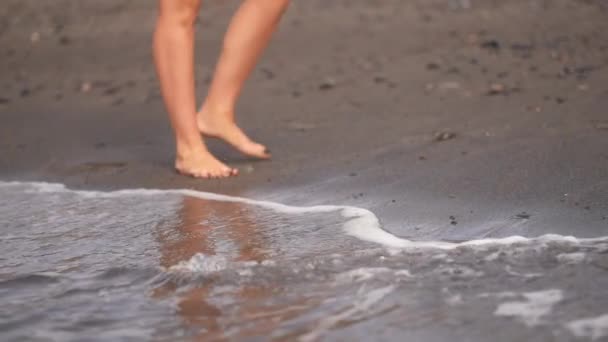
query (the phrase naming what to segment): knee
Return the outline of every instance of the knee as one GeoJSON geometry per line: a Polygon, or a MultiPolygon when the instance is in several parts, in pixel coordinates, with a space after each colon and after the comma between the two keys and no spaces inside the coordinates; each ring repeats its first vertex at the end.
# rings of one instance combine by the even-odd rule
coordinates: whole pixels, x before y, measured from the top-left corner
{"type": "Polygon", "coordinates": [[[192,27],[197,19],[201,0],[160,0],[160,9],[159,16],[163,21],[172,25],[173,26],[192,27]]]}

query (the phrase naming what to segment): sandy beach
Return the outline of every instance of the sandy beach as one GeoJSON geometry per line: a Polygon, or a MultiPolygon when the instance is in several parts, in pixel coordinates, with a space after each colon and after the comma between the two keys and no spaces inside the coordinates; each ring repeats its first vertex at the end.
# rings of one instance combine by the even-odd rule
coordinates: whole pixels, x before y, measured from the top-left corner
{"type": "MultiPolygon", "coordinates": [[[[339,203],[365,207],[377,213],[388,228],[404,236],[464,239],[471,235],[538,235],[549,231],[580,236],[601,235],[608,227],[607,81],[608,47],[606,9],[601,3],[576,1],[488,1],[463,9],[444,1],[393,1],[339,5],[319,1],[295,2],[283,22],[283,26],[247,86],[239,108],[239,120],[252,135],[270,146],[276,158],[270,162],[249,162],[222,145],[213,143],[211,147],[222,159],[242,169],[239,179],[207,182],[185,178],[172,173],[173,146],[149,53],[155,7],[146,1],[65,2],[10,1],[2,8],[2,91],[0,140],[0,178],[7,180],[59,181],[78,188],[185,187],[229,194],[252,194],[264,198],[277,198],[295,204],[339,203]],[[525,211],[531,217],[523,222],[516,217],[525,211]]],[[[201,12],[197,64],[201,98],[205,90],[234,2],[211,3],[201,12]]]]}
{"type": "MultiPolygon", "coordinates": [[[[197,180],[177,175],[172,168],[174,148],[151,59],[151,34],[156,13],[153,1],[4,0],[0,16],[0,181],[60,182],[73,189],[108,190],[143,188],[196,190],[302,206],[323,205],[347,205],[371,210],[389,232],[407,239],[458,241],[519,235],[527,237],[555,234],[588,238],[608,236],[608,8],[603,1],[556,0],[552,1],[515,0],[503,1],[392,0],[351,2],[316,0],[294,1],[271,45],[247,85],[238,109],[238,119],[247,132],[270,147],[274,159],[262,162],[247,160],[218,141],[209,141],[212,152],[241,171],[238,178],[222,180],[197,180]]],[[[197,94],[204,96],[227,23],[238,1],[205,2],[197,32],[197,94]]]]}

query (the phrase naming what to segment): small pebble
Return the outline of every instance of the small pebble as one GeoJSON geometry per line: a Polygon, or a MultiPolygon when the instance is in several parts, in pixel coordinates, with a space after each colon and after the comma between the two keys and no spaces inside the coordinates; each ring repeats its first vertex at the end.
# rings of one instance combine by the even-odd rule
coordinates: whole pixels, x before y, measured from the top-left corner
{"type": "Polygon", "coordinates": [[[41,36],[39,32],[33,32],[30,36],[30,41],[33,43],[38,43],[36,42],[40,41],[41,36]]]}
{"type": "Polygon", "coordinates": [[[456,136],[456,134],[452,132],[444,131],[443,132],[439,132],[435,133],[434,137],[434,141],[439,142],[450,140],[455,138],[456,136]]]}

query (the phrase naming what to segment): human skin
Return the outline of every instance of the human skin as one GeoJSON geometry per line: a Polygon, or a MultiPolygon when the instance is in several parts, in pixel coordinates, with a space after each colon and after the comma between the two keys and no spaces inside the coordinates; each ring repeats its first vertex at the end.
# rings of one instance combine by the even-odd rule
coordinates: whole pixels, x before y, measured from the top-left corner
{"type": "Polygon", "coordinates": [[[176,153],[175,168],[180,173],[199,178],[222,178],[237,175],[238,171],[224,164],[210,153],[201,134],[206,137],[220,138],[248,156],[267,160],[270,156],[266,147],[250,139],[237,125],[235,115],[235,108],[240,94],[246,81],[276,28],[290,0],[244,0],[233,17],[225,36],[222,50],[208,94],[200,110],[196,111],[196,102],[194,72],[194,47],[195,23],[201,4],[201,0],[159,0],[159,13],[154,38],[154,57],[163,97],[176,140],[176,153]]]}

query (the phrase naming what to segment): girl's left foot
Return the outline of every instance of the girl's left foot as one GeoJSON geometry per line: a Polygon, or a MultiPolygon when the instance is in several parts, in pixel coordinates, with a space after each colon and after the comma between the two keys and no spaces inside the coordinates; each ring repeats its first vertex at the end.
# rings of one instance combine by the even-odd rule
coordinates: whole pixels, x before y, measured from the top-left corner
{"type": "Polygon", "coordinates": [[[233,115],[217,115],[218,113],[211,115],[204,110],[197,114],[197,123],[199,131],[207,137],[218,138],[223,140],[245,155],[259,159],[270,159],[271,157],[269,150],[265,146],[251,140],[236,124],[234,120],[230,119],[233,115]]]}

